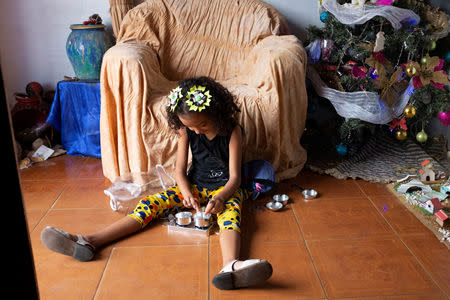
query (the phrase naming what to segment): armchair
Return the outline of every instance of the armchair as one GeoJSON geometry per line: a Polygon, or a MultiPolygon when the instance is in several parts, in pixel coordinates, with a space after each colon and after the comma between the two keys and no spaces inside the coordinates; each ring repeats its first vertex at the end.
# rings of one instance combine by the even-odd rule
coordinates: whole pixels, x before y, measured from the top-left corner
{"type": "Polygon", "coordinates": [[[288,32],[285,20],[275,9],[259,0],[176,0],[149,0],[129,10],[123,19],[117,37],[117,43],[104,54],[101,76],[101,112],[100,123],[102,162],[104,175],[112,181],[123,174],[145,172],[159,163],[170,172],[174,170],[177,141],[176,134],[169,129],[165,115],[168,94],[180,79],[197,76],[210,76],[229,89],[234,96],[241,111],[239,120],[244,129],[244,160],[265,159],[272,163],[278,180],[295,177],[302,168],[306,160],[306,152],[299,143],[305,124],[307,105],[307,97],[305,84],[306,54],[299,40],[294,35],[281,35],[288,32]]]}

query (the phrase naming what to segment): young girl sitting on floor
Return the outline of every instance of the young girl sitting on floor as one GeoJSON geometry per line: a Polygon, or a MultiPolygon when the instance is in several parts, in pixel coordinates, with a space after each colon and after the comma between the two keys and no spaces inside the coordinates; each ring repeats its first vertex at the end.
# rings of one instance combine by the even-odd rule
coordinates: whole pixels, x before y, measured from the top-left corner
{"type": "Polygon", "coordinates": [[[223,261],[223,268],[211,281],[218,289],[231,289],[244,287],[260,283],[268,279],[272,273],[272,267],[266,260],[252,259],[243,261],[239,260],[240,244],[241,205],[247,196],[247,192],[241,188],[242,134],[241,128],[237,122],[236,115],[239,111],[230,92],[208,76],[183,80],[170,94],[167,109],[168,122],[172,129],[177,130],[178,136],[175,176],[177,185],[157,194],[145,197],[129,215],[96,233],[82,236],[69,234],[59,229],[48,226],[41,232],[41,239],[50,250],[70,256],[81,261],[88,261],[92,259],[96,249],[123,237],[139,231],[155,218],[167,216],[178,208],[193,208],[200,211],[200,205],[207,202],[205,213],[216,213],[220,232],[220,243],[223,261]],[[192,165],[187,173],[189,145],[192,153],[192,165]]]}

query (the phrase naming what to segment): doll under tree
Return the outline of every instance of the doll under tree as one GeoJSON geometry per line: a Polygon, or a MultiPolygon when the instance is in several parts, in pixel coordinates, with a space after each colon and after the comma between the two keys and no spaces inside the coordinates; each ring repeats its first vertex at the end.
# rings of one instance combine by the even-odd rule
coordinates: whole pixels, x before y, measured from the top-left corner
{"type": "Polygon", "coordinates": [[[450,125],[450,98],[449,87],[450,55],[449,16],[437,7],[432,7],[428,1],[412,0],[354,0],[350,1],[338,0],[319,0],[320,19],[324,24],[323,28],[312,26],[308,27],[307,49],[309,61],[308,75],[318,95],[329,100],[342,120],[340,131],[340,140],[336,148],[338,153],[343,156],[352,154],[346,150],[358,148],[365,139],[360,136],[362,132],[380,130],[395,135],[398,140],[402,140],[409,136],[413,138],[419,143],[424,143],[428,140],[427,127],[436,116],[444,126],[450,125]]]}

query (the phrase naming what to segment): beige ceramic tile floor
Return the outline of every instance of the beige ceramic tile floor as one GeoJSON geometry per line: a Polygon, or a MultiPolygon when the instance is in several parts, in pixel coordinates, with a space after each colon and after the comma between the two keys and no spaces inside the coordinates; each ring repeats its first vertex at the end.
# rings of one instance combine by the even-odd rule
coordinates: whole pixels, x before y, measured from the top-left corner
{"type": "Polygon", "coordinates": [[[57,226],[69,232],[85,234],[99,229],[121,218],[122,214],[112,211],[103,190],[111,183],[103,178],[100,159],[65,155],[35,165],[20,172],[23,193],[34,258],[39,291],[41,299],[291,299],[447,299],[450,294],[450,251],[399,202],[383,185],[354,180],[341,180],[304,171],[297,178],[281,183],[277,190],[289,195],[292,202],[281,212],[270,212],[264,209],[264,203],[270,199],[270,194],[254,202],[248,202],[243,210],[242,258],[256,257],[267,259],[273,264],[274,272],[270,280],[261,286],[232,291],[219,291],[211,284],[211,280],[221,267],[221,260],[218,236],[194,236],[168,232],[166,227],[158,223],[131,237],[119,241],[101,250],[93,261],[84,263],[50,252],[40,241],[40,232],[47,225],[57,226]],[[290,186],[294,182],[302,186],[314,188],[320,192],[320,198],[310,201],[301,200],[299,192],[290,186]]]}

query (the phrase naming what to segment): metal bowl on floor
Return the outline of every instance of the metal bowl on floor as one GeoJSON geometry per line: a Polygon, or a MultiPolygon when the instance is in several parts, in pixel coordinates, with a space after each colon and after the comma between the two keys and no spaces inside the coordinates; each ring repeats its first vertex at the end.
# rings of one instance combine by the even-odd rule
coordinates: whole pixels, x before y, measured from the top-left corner
{"type": "Polygon", "coordinates": [[[303,198],[308,200],[309,199],[314,199],[318,197],[318,193],[316,190],[312,189],[304,189],[298,185],[296,184],[292,184],[292,188],[293,187],[299,190],[302,194],[303,198]]]}
{"type": "Polygon", "coordinates": [[[289,196],[285,194],[277,194],[273,196],[273,201],[280,202],[284,207],[289,201],[289,196]]]}
{"type": "Polygon", "coordinates": [[[180,212],[175,215],[176,220],[176,224],[182,226],[186,226],[190,224],[191,224],[192,221],[191,216],[192,218],[192,213],[190,212],[180,212]]]}
{"type": "Polygon", "coordinates": [[[283,204],[281,202],[275,201],[271,201],[266,204],[266,208],[270,210],[271,211],[278,211],[282,209],[283,208],[283,204]]]}
{"type": "Polygon", "coordinates": [[[302,191],[303,198],[306,199],[314,199],[318,196],[318,192],[316,190],[312,189],[306,189],[302,191]]]}

